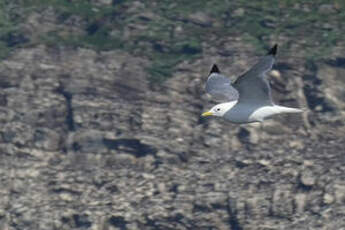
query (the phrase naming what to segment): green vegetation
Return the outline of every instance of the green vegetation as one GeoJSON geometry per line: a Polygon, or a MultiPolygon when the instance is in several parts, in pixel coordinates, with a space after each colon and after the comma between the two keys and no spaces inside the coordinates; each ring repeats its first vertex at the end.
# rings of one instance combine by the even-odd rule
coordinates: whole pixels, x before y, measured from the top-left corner
{"type": "Polygon", "coordinates": [[[16,25],[17,21],[11,17],[10,13],[12,5],[7,3],[3,0],[2,1],[0,0],[0,59],[2,59],[6,57],[15,46],[18,41],[22,37],[18,36],[19,32],[17,27],[16,25]]]}
{"type": "Polygon", "coordinates": [[[33,11],[42,11],[48,7],[52,7],[58,15],[59,23],[63,24],[69,19],[74,16],[77,16],[86,22],[83,29],[85,34],[66,33],[62,33],[58,30],[41,35],[41,41],[51,45],[66,45],[74,47],[86,47],[98,50],[107,50],[121,48],[123,42],[121,38],[117,37],[111,37],[110,33],[113,27],[120,26],[116,21],[113,25],[114,19],[114,15],[118,14],[120,9],[113,6],[99,6],[83,0],[72,1],[68,0],[26,0],[22,2],[22,6],[33,11]]]}
{"type": "Polygon", "coordinates": [[[140,1],[128,0],[115,1],[110,5],[96,4],[92,1],[78,0],[0,0],[0,56],[4,57],[10,50],[29,41],[29,44],[44,43],[48,45],[63,45],[73,47],[85,47],[97,50],[123,49],[137,56],[142,56],[152,61],[152,65],[147,70],[153,83],[161,82],[172,75],[177,64],[184,60],[191,60],[198,57],[203,51],[202,41],[213,43],[214,39],[219,40],[232,36],[241,36],[245,42],[252,43],[259,53],[263,53],[270,43],[284,41],[283,47],[288,48],[296,43],[303,44],[305,55],[309,60],[315,61],[328,56],[332,52],[332,48],[344,38],[345,4],[344,0],[284,0],[280,1],[272,0],[253,1],[243,0],[207,0],[193,1],[177,0],[173,1],[167,0],[140,1]],[[68,23],[73,17],[78,17],[81,22],[79,32],[72,30],[61,31],[61,28],[41,34],[36,39],[20,37],[20,31],[17,26],[22,22],[33,12],[41,12],[52,8],[57,15],[59,25],[70,27],[68,23]],[[200,13],[206,18],[204,24],[193,21],[192,16],[196,13],[200,13]],[[14,36],[18,41],[13,43],[14,36]]]}
{"type": "Polygon", "coordinates": [[[77,1],[71,0],[22,0],[22,6],[26,8],[30,8],[34,7],[36,8],[43,9],[47,7],[52,7],[58,10],[66,18],[73,15],[77,15],[91,19],[96,19],[102,17],[107,13],[111,13],[112,9],[111,7],[102,7],[98,6],[96,7],[88,1],[78,0],[77,1]]]}

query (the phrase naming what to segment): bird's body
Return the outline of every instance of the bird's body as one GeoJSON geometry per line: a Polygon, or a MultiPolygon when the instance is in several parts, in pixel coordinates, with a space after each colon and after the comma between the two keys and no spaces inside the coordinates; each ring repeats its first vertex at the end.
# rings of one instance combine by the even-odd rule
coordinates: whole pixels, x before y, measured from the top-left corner
{"type": "Polygon", "coordinates": [[[217,99],[225,98],[229,101],[215,106],[209,111],[202,114],[202,116],[217,116],[222,117],[227,120],[234,123],[243,123],[262,122],[266,119],[276,114],[287,113],[298,113],[303,111],[300,109],[287,107],[274,104],[271,97],[271,92],[269,84],[266,78],[266,74],[272,67],[277,49],[277,44],[269,51],[268,55],[263,57],[257,64],[244,74],[242,75],[232,84],[230,80],[221,74],[218,68],[215,64],[212,69],[206,85],[206,91],[217,99]]]}
{"type": "Polygon", "coordinates": [[[220,116],[229,121],[233,123],[237,123],[241,124],[243,123],[262,122],[268,118],[276,114],[287,113],[298,113],[303,111],[299,109],[276,105],[269,105],[259,106],[242,104],[237,101],[232,101],[230,102],[222,103],[217,105],[209,111],[213,115],[220,116]],[[221,110],[224,113],[220,113],[221,110]]]}

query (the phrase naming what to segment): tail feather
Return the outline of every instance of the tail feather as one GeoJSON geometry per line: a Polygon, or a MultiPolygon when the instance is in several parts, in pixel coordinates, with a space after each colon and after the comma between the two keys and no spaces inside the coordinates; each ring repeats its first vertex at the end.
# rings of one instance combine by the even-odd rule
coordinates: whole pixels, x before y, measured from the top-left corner
{"type": "Polygon", "coordinates": [[[279,113],[301,113],[305,111],[303,109],[295,108],[288,107],[282,106],[277,106],[279,111],[279,113]]]}

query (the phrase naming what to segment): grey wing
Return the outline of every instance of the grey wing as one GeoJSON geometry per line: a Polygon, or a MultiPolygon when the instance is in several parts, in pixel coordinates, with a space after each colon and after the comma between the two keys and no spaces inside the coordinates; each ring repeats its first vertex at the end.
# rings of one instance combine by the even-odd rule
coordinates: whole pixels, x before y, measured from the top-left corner
{"type": "Polygon", "coordinates": [[[234,82],[233,86],[238,90],[239,94],[239,103],[246,103],[254,105],[272,105],[273,103],[271,96],[271,91],[269,83],[266,76],[266,73],[271,70],[275,60],[274,56],[276,55],[277,45],[275,45],[266,56],[265,56],[255,65],[251,69],[241,76],[234,82]]]}
{"type": "Polygon", "coordinates": [[[210,74],[206,83],[206,92],[211,95],[211,96],[217,100],[226,100],[230,101],[237,100],[239,96],[237,91],[231,84],[231,83],[230,79],[219,73],[215,72],[214,72],[210,74]]]}

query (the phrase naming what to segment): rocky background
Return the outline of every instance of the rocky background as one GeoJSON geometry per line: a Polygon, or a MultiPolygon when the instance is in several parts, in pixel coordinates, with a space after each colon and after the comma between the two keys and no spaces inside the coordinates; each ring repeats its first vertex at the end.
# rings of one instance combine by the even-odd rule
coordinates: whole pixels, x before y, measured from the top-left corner
{"type": "Polygon", "coordinates": [[[344,36],[345,6],[343,1],[278,1],[269,0],[259,1],[179,1],[46,0],[0,1],[0,53],[2,58],[0,68],[0,230],[43,229],[141,230],[148,229],[248,230],[309,229],[345,230],[345,51],[344,36]],[[248,69],[276,42],[281,46],[271,78],[274,99],[278,104],[306,108],[306,113],[276,116],[262,124],[235,125],[216,118],[201,119],[199,115],[216,103],[205,94],[203,87],[212,63],[217,63],[223,72],[234,78],[248,69]]]}

